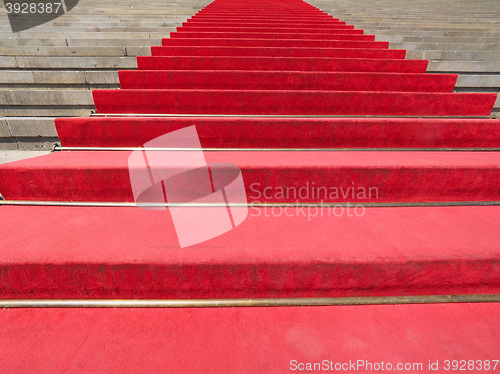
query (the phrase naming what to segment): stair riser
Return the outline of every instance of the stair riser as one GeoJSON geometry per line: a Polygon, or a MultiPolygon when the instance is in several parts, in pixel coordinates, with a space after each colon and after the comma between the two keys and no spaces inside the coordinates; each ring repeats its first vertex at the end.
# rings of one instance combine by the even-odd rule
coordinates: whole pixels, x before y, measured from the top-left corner
{"type": "MultiPolygon", "coordinates": [[[[477,164],[439,164],[440,160],[458,156],[447,154],[437,154],[433,160],[436,166],[414,163],[386,162],[376,166],[354,165],[344,162],[323,163],[326,157],[331,160],[334,154],[327,155],[320,152],[269,152],[264,155],[257,152],[209,152],[204,155],[208,163],[227,163],[239,166],[245,183],[248,202],[283,203],[310,202],[359,204],[385,202],[490,201],[500,201],[500,169],[495,156],[477,154],[477,157],[485,157],[487,161],[477,164]],[[303,160],[310,160],[305,165],[303,160]]],[[[132,175],[140,175],[142,171],[134,167],[129,171],[128,159],[130,151],[112,154],[100,153],[97,157],[113,157],[114,163],[86,166],[85,156],[95,158],[95,154],[81,154],[80,164],[64,160],[66,153],[56,155],[62,163],[55,168],[50,163],[46,167],[28,168],[0,167],[0,190],[5,199],[10,200],[134,202],[130,179],[132,175]]],[[[365,153],[341,152],[336,155],[340,160],[391,157],[395,159],[408,157],[399,153],[365,153]]],[[[200,181],[194,179],[192,185],[201,185],[200,181]]],[[[221,175],[226,175],[226,169],[222,169],[221,175]]]]}
{"type": "Polygon", "coordinates": [[[407,93],[317,91],[247,91],[217,90],[106,90],[93,90],[94,100],[98,113],[109,114],[129,113],[136,114],[144,113],[169,114],[225,114],[270,115],[379,115],[402,116],[486,116],[491,113],[497,94],[440,93],[407,93]]]}
{"type": "Polygon", "coordinates": [[[171,39],[162,39],[162,46],[220,46],[263,47],[304,47],[321,48],[364,48],[387,49],[390,43],[381,41],[346,41],[324,40],[289,39],[236,39],[226,39],[222,38],[216,39],[208,39],[175,38],[171,39]]]}
{"type": "Polygon", "coordinates": [[[382,59],[404,59],[406,54],[406,50],[382,49],[369,49],[313,48],[280,48],[238,47],[188,47],[178,46],[160,47],[154,46],[151,48],[152,56],[248,56],[279,57],[310,57],[333,58],[359,58],[382,59]]]}
{"type": "Polygon", "coordinates": [[[281,27],[277,26],[273,27],[261,27],[257,26],[253,27],[225,27],[215,26],[211,27],[193,26],[185,25],[187,26],[177,27],[177,31],[182,32],[249,32],[272,33],[272,32],[279,33],[295,33],[299,34],[306,33],[319,33],[342,34],[364,34],[364,31],[360,29],[354,29],[353,25],[345,26],[338,26],[334,28],[306,28],[302,29],[281,27]]]}
{"type": "Polygon", "coordinates": [[[254,39],[282,40],[281,39],[297,40],[301,39],[312,40],[355,41],[374,41],[375,39],[374,35],[358,35],[354,34],[328,33],[269,33],[247,32],[242,32],[238,33],[232,32],[170,32],[170,38],[175,39],[225,39],[229,38],[254,39]]]}
{"type": "Polygon", "coordinates": [[[249,71],[239,72],[209,71],[173,71],[119,71],[120,85],[121,89],[222,89],[245,90],[314,90],[337,91],[383,91],[416,92],[452,92],[458,75],[441,75],[421,74],[417,75],[403,74],[328,73],[256,72],[249,71]]]}
{"type": "Polygon", "coordinates": [[[253,70],[270,71],[312,71],[347,72],[384,72],[407,73],[425,73],[427,61],[423,60],[405,60],[397,59],[393,60],[377,59],[351,59],[305,58],[241,57],[189,57],[181,56],[177,57],[149,56],[138,56],[137,61],[139,70],[245,70],[249,71],[253,70]]]}
{"type": "Polygon", "coordinates": [[[332,28],[343,27],[354,28],[354,25],[348,25],[344,22],[339,22],[330,24],[320,23],[322,24],[314,23],[302,23],[298,24],[293,22],[281,23],[276,23],[272,21],[260,22],[233,22],[235,21],[224,22],[194,21],[187,22],[183,22],[181,26],[212,27],[271,27],[288,28],[294,30],[304,28],[310,28],[314,29],[321,28],[332,28]]]}
{"type": "Polygon", "coordinates": [[[147,142],[164,134],[189,126],[195,125],[203,147],[208,148],[334,148],[485,148],[491,147],[500,148],[500,120],[473,119],[469,120],[435,119],[389,119],[385,118],[369,119],[290,119],[196,118],[92,118],[62,118],[56,119],[57,132],[63,146],[74,147],[140,147],[147,142]]]}

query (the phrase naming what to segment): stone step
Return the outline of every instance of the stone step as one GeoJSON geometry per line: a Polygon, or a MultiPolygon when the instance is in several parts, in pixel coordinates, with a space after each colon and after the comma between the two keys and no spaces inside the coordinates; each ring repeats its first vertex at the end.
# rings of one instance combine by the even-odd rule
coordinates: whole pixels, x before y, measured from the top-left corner
{"type": "Polygon", "coordinates": [[[461,44],[477,43],[482,44],[493,44],[497,41],[499,36],[487,37],[473,36],[469,35],[457,36],[446,36],[442,37],[434,36],[397,36],[383,35],[375,39],[380,40],[388,41],[392,43],[417,42],[419,43],[454,44],[456,43],[461,44]]]}
{"type": "Polygon", "coordinates": [[[479,73],[496,74],[500,73],[500,64],[495,61],[434,61],[432,60],[428,62],[427,72],[443,72],[470,73],[479,73]]]}
{"type": "Polygon", "coordinates": [[[443,43],[439,44],[429,43],[407,42],[394,42],[389,44],[391,48],[413,50],[428,50],[451,51],[487,51],[496,52],[500,51],[500,45],[497,43],[443,43]]]}
{"type": "Polygon", "coordinates": [[[461,51],[421,50],[406,50],[406,57],[412,59],[444,60],[449,61],[500,61],[500,51],[496,52],[480,51],[461,51]]]}
{"type": "Polygon", "coordinates": [[[10,150],[6,151],[0,151],[0,164],[17,161],[40,156],[45,155],[49,153],[48,151],[34,151],[14,150],[10,150]]]}
{"type": "Polygon", "coordinates": [[[0,38],[0,42],[3,47],[84,47],[96,47],[100,46],[107,47],[123,47],[132,48],[129,46],[134,46],[135,49],[144,48],[145,52],[148,49],[147,46],[161,46],[161,39],[145,39],[141,38],[137,39],[131,38],[90,39],[67,39],[63,38],[41,39],[11,38],[0,38]]]}
{"type": "Polygon", "coordinates": [[[14,68],[25,69],[50,69],[54,70],[83,69],[100,69],[104,70],[115,69],[133,69],[137,68],[137,64],[136,57],[91,57],[81,58],[77,56],[70,57],[28,56],[0,56],[0,69],[10,69],[14,68]]]}
{"type": "Polygon", "coordinates": [[[80,57],[91,56],[127,56],[127,52],[126,47],[111,46],[105,47],[69,47],[65,46],[57,47],[10,47],[0,46],[0,55],[5,56],[28,56],[32,55],[45,57],[48,56],[54,57],[59,56],[76,56],[80,57]]]}
{"type": "Polygon", "coordinates": [[[92,38],[99,39],[115,39],[113,38],[122,39],[130,38],[159,39],[164,38],[169,36],[169,31],[161,32],[96,32],[90,33],[86,32],[67,32],[61,33],[49,32],[45,32],[25,31],[19,35],[23,38],[32,38],[51,39],[55,38],[58,39],[62,37],[70,39],[77,39],[81,38],[88,39],[91,33],[92,37],[92,38]]]}
{"type": "Polygon", "coordinates": [[[56,87],[61,89],[66,87],[79,86],[83,88],[92,88],[112,86],[119,87],[118,75],[116,70],[110,71],[80,71],[48,70],[39,71],[21,70],[0,70],[0,87],[6,87],[10,86],[14,88],[24,88],[28,86],[32,88],[38,87],[48,89],[56,87]]]}
{"type": "Polygon", "coordinates": [[[40,116],[45,117],[49,116],[54,117],[64,115],[75,116],[80,115],[84,116],[89,115],[94,106],[91,91],[87,89],[78,90],[70,89],[61,90],[55,89],[36,90],[30,89],[5,90],[0,90],[0,101],[2,104],[0,107],[0,116],[10,117],[15,116],[40,116]]]}

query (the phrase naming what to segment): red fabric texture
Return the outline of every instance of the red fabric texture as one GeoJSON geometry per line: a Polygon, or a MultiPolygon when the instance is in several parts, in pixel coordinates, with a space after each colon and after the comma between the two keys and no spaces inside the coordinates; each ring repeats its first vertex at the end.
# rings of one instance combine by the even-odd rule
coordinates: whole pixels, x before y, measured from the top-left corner
{"type": "Polygon", "coordinates": [[[144,117],[108,118],[87,117],[83,118],[60,118],[55,121],[58,134],[63,146],[74,147],[140,147],[150,140],[170,132],[189,126],[195,126],[203,148],[288,148],[292,147],[301,148],[493,148],[498,146],[500,141],[500,120],[486,119],[399,118],[268,118],[144,117]]]}
{"type": "Polygon", "coordinates": [[[259,39],[225,38],[213,39],[172,38],[168,39],[162,39],[162,45],[167,46],[228,46],[267,47],[301,47],[314,48],[318,47],[323,48],[369,48],[386,49],[390,46],[388,42],[376,41],[346,41],[306,39],[259,39]]]}
{"type": "Polygon", "coordinates": [[[189,70],[166,70],[136,71],[126,70],[119,71],[120,85],[122,89],[221,89],[270,90],[321,90],[344,91],[383,91],[416,92],[452,92],[456,82],[458,75],[454,74],[404,74],[392,73],[306,72],[252,71],[231,71],[211,70],[207,71],[189,70]]]}
{"type": "Polygon", "coordinates": [[[320,57],[349,58],[392,59],[404,59],[407,50],[385,49],[372,49],[352,48],[348,49],[338,48],[277,47],[228,47],[221,48],[217,46],[152,46],[152,56],[256,56],[279,57],[320,57]]]}
{"type": "MultiPolygon", "coordinates": [[[[6,373],[52,373],[64,371],[74,373],[224,373],[290,373],[291,361],[295,359],[299,363],[330,361],[340,363],[359,360],[371,363],[423,363],[424,372],[429,372],[428,365],[439,360],[439,372],[444,372],[444,360],[480,360],[493,359],[500,352],[498,315],[500,311],[498,304],[450,304],[442,305],[347,306],[341,307],[150,309],[40,309],[0,310],[0,350],[3,354],[2,367],[6,373]]],[[[359,373],[371,372],[360,367],[359,373]]],[[[485,371],[466,371],[477,373],[485,371]]]]}
{"type": "MultiPolygon", "coordinates": [[[[347,296],[473,293],[497,293],[499,285],[498,207],[371,208],[366,217],[303,217],[300,208],[288,208],[298,216],[265,217],[264,207],[231,232],[194,247],[180,250],[168,213],[125,208],[2,207],[1,224],[11,235],[2,236],[1,274],[2,297],[32,298],[83,297],[266,297],[347,296]]],[[[387,42],[373,41],[372,36],[348,32],[354,28],[303,3],[257,1],[252,5],[230,0],[220,0],[190,20],[150,56],[138,57],[139,72],[120,72],[124,90],[94,90],[95,105],[99,113],[236,114],[395,116],[489,116],[497,94],[450,93],[457,76],[425,75],[427,60],[404,60],[404,51],[389,51],[387,42]]],[[[363,203],[368,202],[498,201],[500,160],[497,152],[204,152],[208,163],[227,162],[241,167],[249,201],[259,201],[266,188],[356,187],[377,188],[377,195],[357,200],[347,195],[322,201],[363,203]]],[[[96,118],[56,121],[64,145],[139,146],[157,136],[189,124],[197,124],[203,146],[264,147],[498,147],[498,121],[482,119],[349,118],[223,118],[106,119],[96,118]]],[[[133,201],[127,162],[130,152],[63,152],[0,166],[0,191],[6,199],[85,201],[133,201]]],[[[272,196],[264,202],[296,202],[296,198],[272,196]]],[[[310,195],[299,200],[314,203],[319,198],[310,195]]]]}
{"type": "MultiPolygon", "coordinates": [[[[227,163],[236,165],[241,169],[249,201],[253,201],[252,189],[262,192],[266,189],[291,188],[296,190],[307,185],[328,188],[343,188],[346,192],[349,187],[364,188],[366,193],[361,202],[478,201],[499,201],[500,152],[422,152],[370,151],[348,152],[339,151],[329,152],[260,152],[249,152],[205,152],[205,159],[210,163],[227,163]],[[368,188],[376,188],[378,192],[368,196],[368,188]]],[[[95,201],[134,201],[131,187],[128,160],[131,152],[125,151],[75,152],[61,152],[31,159],[0,165],[0,189],[5,199],[20,200],[95,201]]],[[[329,195],[322,199],[327,202],[347,202],[356,200],[350,195],[329,195]]],[[[296,202],[298,198],[279,198],[274,196],[267,202],[296,202]]],[[[305,202],[315,202],[319,199],[310,193],[309,197],[298,199],[305,202]]]]}
{"type": "Polygon", "coordinates": [[[278,209],[251,208],[247,219],[232,231],[203,243],[181,249],[168,211],[148,211],[134,208],[20,207],[3,206],[0,227],[11,234],[0,236],[2,252],[0,259],[0,294],[2,298],[193,298],[302,297],[461,294],[475,293],[492,294],[500,292],[500,255],[498,221],[500,207],[367,208],[364,216],[341,215],[338,209],[329,216],[325,209],[322,213],[294,208],[285,211],[278,209]]]}
{"type": "Polygon", "coordinates": [[[125,90],[102,89],[92,91],[98,113],[117,114],[131,113],[136,114],[234,114],[257,115],[357,115],[434,116],[458,115],[465,116],[482,116],[489,115],[496,99],[496,93],[429,93],[366,91],[339,91],[241,90],[145,89],[125,90]]]}

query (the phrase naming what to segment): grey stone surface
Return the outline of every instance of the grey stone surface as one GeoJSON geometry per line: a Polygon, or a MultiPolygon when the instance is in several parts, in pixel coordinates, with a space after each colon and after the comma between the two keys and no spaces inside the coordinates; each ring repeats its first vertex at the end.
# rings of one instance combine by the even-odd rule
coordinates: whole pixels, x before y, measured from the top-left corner
{"type": "Polygon", "coordinates": [[[5,120],[8,126],[11,135],[15,137],[49,137],[56,138],[57,134],[54,122],[54,118],[46,117],[47,118],[27,117],[7,117],[5,120]]]}
{"type": "Polygon", "coordinates": [[[51,85],[58,84],[82,84],[86,83],[84,71],[33,71],[11,70],[0,70],[0,85],[5,84],[47,84],[51,85]]]}
{"type": "Polygon", "coordinates": [[[55,143],[60,141],[57,137],[22,137],[20,138],[16,138],[17,143],[20,150],[29,151],[33,150],[42,151],[51,151],[55,143]]]}
{"type": "Polygon", "coordinates": [[[85,71],[85,81],[90,85],[112,85],[119,86],[119,82],[118,75],[116,71],[85,71]]]}
{"type": "Polygon", "coordinates": [[[0,55],[25,56],[126,56],[126,51],[125,47],[116,46],[100,47],[71,47],[65,46],[49,47],[45,46],[17,47],[8,47],[0,46],[0,55]]]}
{"type": "Polygon", "coordinates": [[[45,56],[41,57],[29,56],[16,56],[16,67],[26,69],[58,69],[62,70],[67,69],[120,69],[137,68],[136,57],[82,57],[78,56],[70,57],[51,57],[45,56]]]}
{"type": "MultiPolygon", "coordinates": [[[[16,139],[12,137],[6,137],[4,138],[0,138],[0,155],[6,150],[17,150],[19,149],[18,144],[16,139]]],[[[2,162],[2,158],[0,156],[0,163],[2,162]]],[[[5,161],[3,162],[7,162],[9,161],[5,161]]]]}
{"type": "Polygon", "coordinates": [[[7,106],[25,106],[44,105],[51,106],[74,105],[83,105],[81,106],[93,105],[92,96],[90,90],[0,90],[0,103],[7,106]]]}
{"type": "Polygon", "coordinates": [[[500,73],[500,65],[498,62],[488,61],[435,61],[433,60],[429,62],[427,70],[429,72],[465,72],[469,73],[473,72],[480,73],[500,73]]]}
{"type": "Polygon", "coordinates": [[[496,88],[500,87],[500,75],[482,75],[470,74],[472,75],[460,74],[457,80],[456,87],[475,87],[492,88],[496,88]]]}
{"type": "MultiPolygon", "coordinates": [[[[7,151],[4,150],[0,151],[0,164],[9,162],[13,162],[34,157],[37,157],[45,155],[50,153],[51,152],[43,151],[21,151],[23,150],[7,151]]],[[[0,140],[0,144],[2,144],[1,139],[0,140]]]]}
{"type": "Polygon", "coordinates": [[[0,138],[7,138],[12,136],[6,119],[4,118],[0,118],[0,138]]]}

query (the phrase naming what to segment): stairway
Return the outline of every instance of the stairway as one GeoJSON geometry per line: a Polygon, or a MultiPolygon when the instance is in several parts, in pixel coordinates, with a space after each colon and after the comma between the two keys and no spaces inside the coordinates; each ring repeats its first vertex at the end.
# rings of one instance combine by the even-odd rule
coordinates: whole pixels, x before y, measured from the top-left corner
{"type": "MultiPolygon", "coordinates": [[[[174,372],[276,372],[301,363],[329,359],[421,363],[426,371],[430,362],[461,359],[492,360],[499,350],[500,234],[498,229],[500,208],[500,120],[489,118],[498,96],[494,93],[454,92],[457,74],[426,74],[427,60],[405,58],[404,49],[390,49],[388,44],[300,0],[215,0],[138,60],[138,70],[118,71],[121,89],[109,88],[92,91],[97,115],[55,120],[60,143],[50,155],[0,165],[0,192],[5,200],[0,210],[0,226],[10,233],[0,238],[0,305],[21,307],[26,305],[80,307],[75,309],[21,309],[0,314],[11,330],[1,332],[5,352],[12,352],[25,342],[35,342],[40,328],[28,328],[34,321],[50,331],[46,343],[34,349],[32,364],[55,370],[72,356],[68,371],[146,367],[155,372],[169,364],[174,372]],[[157,151],[142,147],[153,138],[195,125],[208,165],[234,164],[241,170],[245,191],[249,217],[224,235],[181,249],[171,210],[139,210],[130,176],[141,168],[130,164],[131,153],[139,150],[149,157],[157,151]],[[114,347],[97,355],[101,333],[114,347]],[[47,361],[47,347],[62,351],[57,361],[47,361]],[[250,306],[256,304],[261,308],[206,308],[216,306],[250,306]],[[115,353],[124,355],[114,366],[108,362],[115,353]],[[185,308],[133,309],[154,306],[176,306],[185,308]],[[82,306],[127,308],[88,310],[82,306]],[[207,363],[206,367],[187,360],[188,356],[207,363]]],[[[26,370],[22,358],[16,355],[10,367],[15,371],[26,370]]],[[[188,162],[194,150],[180,149],[181,162],[188,162]]]]}

